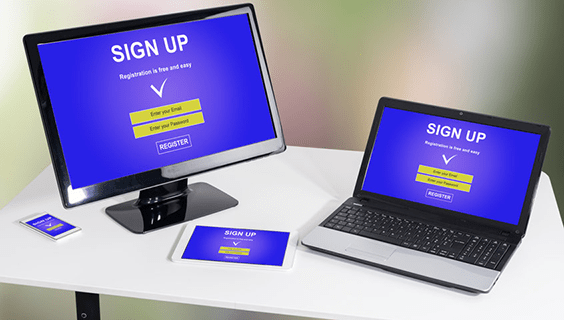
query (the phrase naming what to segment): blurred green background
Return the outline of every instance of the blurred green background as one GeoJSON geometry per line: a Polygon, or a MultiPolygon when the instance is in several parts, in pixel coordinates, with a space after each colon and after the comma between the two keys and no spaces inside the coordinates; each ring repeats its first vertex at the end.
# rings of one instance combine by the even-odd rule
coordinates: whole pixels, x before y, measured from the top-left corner
{"type": "MultiPolygon", "coordinates": [[[[363,150],[378,99],[385,96],[462,109],[550,125],[553,131],[543,170],[550,176],[558,202],[564,202],[564,62],[564,1],[329,1],[291,0],[287,1],[253,1],[257,15],[287,142],[291,145],[356,150],[363,150]]],[[[49,157],[22,44],[23,34],[129,19],[236,3],[236,1],[169,1],[127,0],[67,1],[59,0],[25,1],[3,0],[0,4],[0,150],[0,208],[4,206],[50,163],[49,157]]],[[[74,296],[71,292],[0,284],[0,319],[74,319],[74,296]]],[[[280,318],[280,316],[125,298],[102,296],[103,316],[110,319],[131,318],[135,319],[222,318],[280,318]]]]}

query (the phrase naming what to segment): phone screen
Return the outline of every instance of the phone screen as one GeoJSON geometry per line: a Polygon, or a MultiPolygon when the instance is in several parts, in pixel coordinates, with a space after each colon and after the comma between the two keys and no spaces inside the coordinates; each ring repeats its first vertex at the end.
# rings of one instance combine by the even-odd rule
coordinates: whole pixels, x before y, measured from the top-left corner
{"type": "Polygon", "coordinates": [[[45,214],[34,219],[24,222],[25,224],[55,238],[60,235],[73,229],[78,228],[72,225],[49,214],[45,214]]]}
{"type": "Polygon", "coordinates": [[[290,233],[286,232],[244,229],[226,228],[201,226],[196,226],[192,235],[182,255],[182,259],[189,259],[253,264],[277,266],[282,266],[290,233]]]}

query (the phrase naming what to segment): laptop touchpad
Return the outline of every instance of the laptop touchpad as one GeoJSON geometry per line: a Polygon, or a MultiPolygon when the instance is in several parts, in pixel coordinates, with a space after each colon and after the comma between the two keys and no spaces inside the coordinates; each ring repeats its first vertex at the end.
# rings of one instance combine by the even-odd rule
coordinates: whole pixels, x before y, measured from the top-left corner
{"type": "Polygon", "coordinates": [[[373,259],[376,258],[382,260],[387,260],[392,254],[396,248],[390,245],[382,243],[353,243],[344,250],[349,253],[357,256],[368,257],[373,259]]]}

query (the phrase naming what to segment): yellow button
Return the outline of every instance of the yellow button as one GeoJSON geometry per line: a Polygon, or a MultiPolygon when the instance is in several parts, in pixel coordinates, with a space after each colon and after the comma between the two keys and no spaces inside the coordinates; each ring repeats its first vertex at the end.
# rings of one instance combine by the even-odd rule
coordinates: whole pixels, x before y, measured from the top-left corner
{"type": "Polygon", "coordinates": [[[461,182],[444,179],[432,176],[429,176],[418,173],[415,180],[420,182],[437,186],[444,187],[461,191],[469,192],[472,185],[461,182]]]}
{"type": "Polygon", "coordinates": [[[60,223],[47,229],[47,231],[51,231],[64,225],[60,223]]]}
{"type": "Polygon", "coordinates": [[[471,175],[456,172],[447,170],[430,167],[429,166],[419,165],[418,172],[421,173],[435,176],[452,180],[455,180],[469,183],[473,183],[473,176],[471,175]]]}
{"type": "Polygon", "coordinates": [[[143,110],[130,113],[131,124],[134,125],[146,122],[174,116],[196,111],[201,110],[201,107],[199,99],[190,100],[168,105],[143,110]]]}
{"type": "Polygon", "coordinates": [[[221,246],[219,251],[217,252],[220,253],[224,254],[243,255],[249,255],[250,249],[248,248],[227,247],[225,247],[221,246]]]}
{"type": "Polygon", "coordinates": [[[239,251],[250,251],[250,249],[248,248],[229,247],[225,247],[221,246],[220,249],[221,250],[239,251]]]}
{"type": "Polygon", "coordinates": [[[199,124],[204,123],[203,112],[198,112],[183,116],[167,119],[133,127],[134,134],[136,139],[139,138],[157,134],[174,130],[188,127],[199,124]]]}
{"type": "Polygon", "coordinates": [[[226,254],[239,255],[243,255],[248,256],[249,254],[249,252],[235,251],[229,251],[221,250],[217,253],[226,254]]]}

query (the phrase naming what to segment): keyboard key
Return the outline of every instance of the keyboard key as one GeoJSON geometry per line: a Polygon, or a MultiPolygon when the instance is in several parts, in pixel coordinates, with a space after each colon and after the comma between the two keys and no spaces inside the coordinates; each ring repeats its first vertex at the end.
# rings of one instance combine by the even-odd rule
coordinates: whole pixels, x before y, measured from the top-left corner
{"type": "Polygon", "coordinates": [[[376,239],[380,239],[380,237],[376,234],[372,232],[364,231],[366,230],[362,230],[358,233],[361,235],[369,238],[376,239]]]}
{"type": "Polygon", "coordinates": [[[431,247],[431,242],[429,241],[424,241],[420,248],[418,248],[422,251],[428,251],[431,247]]]}
{"type": "Polygon", "coordinates": [[[452,242],[451,246],[451,250],[454,252],[459,253],[464,247],[466,243],[463,242],[459,240],[456,240],[452,242]]]}
{"type": "Polygon", "coordinates": [[[392,238],[396,238],[396,240],[399,236],[400,235],[396,232],[392,232],[394,231],[391,232],[387,235],[392,238]]]}
{"type": "Polygon", "coordinates": [[[472,257],[471,255],[463,255],[458,257],[459,260],[473,264],[474,264],[477,259],[476,257],[472,257]]]}
{"type": "Polygon", "coordinates": [[[485,266],[492,269],[495,269],[503,257],[509,247],[510,246],[506,243],[502,243],[495,252],[485,266]]]}

